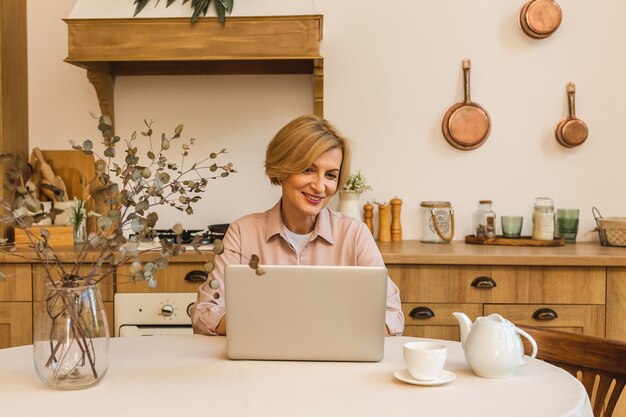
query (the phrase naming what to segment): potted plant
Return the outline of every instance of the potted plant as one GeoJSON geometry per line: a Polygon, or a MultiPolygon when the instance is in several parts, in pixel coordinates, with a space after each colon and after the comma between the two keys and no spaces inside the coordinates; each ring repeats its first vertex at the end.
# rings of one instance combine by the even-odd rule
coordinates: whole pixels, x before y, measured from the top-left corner
{"type": "MultiPolygon", "coordinates": [[[[57,214],[43,212],[32,187],[26,186],[22,174],[27,169],[23,157],[9,154],[0,154],[0,162],[7,165],[5,186],[15,197],[13,202],[0,198],[4,214],[2,220],[23,231],[28,239],[28,248],[17,248],[3,239],[0,243],[1,251],[39,264],[46,282],[40,310],[35,316],[34,355],[35,368],[42,382],[52,387],[63,389],[83,388],[97,383],[107,371],[109,331],[98,289],[96,284],[110,277],[123,265],[129,263],[133,281],[146,280],[151,287],[156,286],[155,274],[158,270],[167,268],[169,258],[184,253],[186,248],[181,244],[182,225],[176,224],[171,228],[179,238],[174,242],[161,240],[161,251],[155,256],[142,258],[138,246],[141,240],[152,236],[159,218],[153,207],[169,205],[191,216],[193,207],[200,199],[210,180],[224,178],[235,172],[232,163],[217,163],[227,151],[223,149],[210,155],[198,162],[189,162],[188,157],[194,138],[184,141],[180,137],[184,126],[178,125],[170,137],[163,134],[155,141],[151,122],[145,122],[146,128],[139,136],[135,133],[124,142],[112,133],[110,117],[100,116],[98,128],[103,136],[104,152],[95,162],[97,187],[106,193],[107,212],[97,217],[97,229],[89,234],[84,245],[76,249],[72,260],[63,259],[49,243],[50,233],[45,227],[32,227],[44,218],[57,214]],[[180,142],[180,161],[174,162],[167,157],[168,149],[180,142]],[[116,163],[117,143],[125,143],[123,164],[116,163]],[[140,141],[145,141],[149,150],[145,153],[138,150],[140,141]]],[[[81,225],[85,216],[83,203],[76,203],[72,218],[75,224],[81,225]]],[[[92,142],[88,140],[79,145],[72,143],[73,148],[88,154],[95,154],[92,142]]],[[[190,245],[200,254],[201,237],[197,236],[190,245]]],[[[214,252],[219,255],[224,249],[221,241],[215,241],[214,252]]],[[[207,262],[204,269],[209,273],[213,268],[213,262],[207,262]]],[[[7,278],[0,271],[0,280],[7,278]]]]}
{"type": "Polygon", "coordinates": [[[350,174],[342,190],[339,191],[340,204],[339,211],[345,215],[358,219],[361,219],[361,214],[359,202],[360,194],[366,191],[372,190],[372,187],[368,185],[360,170],[355,173],[350,174]]]}
{"type": "MultiPolygon", "coordinates": [[[[235,0],[215,0],[213,2],[218,18],[223,26],[224,25],[226,14],[231,14],[235,0]]],[[[193,10],[191,21],[193,25],[201,16],[205,16],[211,3],[211,0],[191,0],[191,6],[193,10]]],[[[151,0],[134,0],[135,8],[134,16],[136,16],[151,0]]],[[[167,0],[166,7],[168,7],[177,0],[167,0]]],[[[190,0],[182,0],[183,4],[187,3],[190,0]]],[[[160,0],[156,0],[157,5],[160,0]]]]}

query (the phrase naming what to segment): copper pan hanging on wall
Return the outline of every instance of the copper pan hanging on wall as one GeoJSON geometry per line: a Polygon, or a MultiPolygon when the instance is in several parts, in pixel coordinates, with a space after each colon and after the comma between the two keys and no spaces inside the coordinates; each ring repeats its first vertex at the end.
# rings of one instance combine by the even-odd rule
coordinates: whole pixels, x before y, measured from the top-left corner
{"type": "Polygon", "coordinates": [[[471,63],[468,58],[463,61],[464,85],[465,100],[452,106],[445,114],[442,123],[442,131],[445,138],[450,145],[460,150],[472,150],[482,145],[487,138],[490,132],[491,122],[488,114],[481,106],[476,103],[471,102],[470,93],[470,75],[471,63]]]}
{"type": "Polygon", "coordinates": [[[529,36],[536,39],[546,38],[556,31],[560,24],[562,19],[562,12],[560,7],[556,1],[552,0],[532,0],[524,5],[520,12],[519,19],[519,23],[523,31],[529,36]]]}
{"type": "Polygon", "coordinates": [[[569,113],[569,117],[561,120],[556,127],[555,134],[557,141],[563,146],[571,148],[581,145],[588,138],[588,128],[584,121],[577,118],[575,114],[575,96],[576,88],[574,83],[569,83],[567,86],[569,113]]]}

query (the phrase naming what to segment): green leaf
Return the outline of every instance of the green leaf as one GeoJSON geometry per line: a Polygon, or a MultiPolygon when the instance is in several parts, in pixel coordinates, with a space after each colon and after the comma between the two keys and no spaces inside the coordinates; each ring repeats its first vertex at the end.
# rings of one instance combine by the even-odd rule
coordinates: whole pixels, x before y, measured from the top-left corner
{"type": "Polygon", "coordinates": [[[135,16],[142,11],[144,7],[148,4],[149,0],[135,0],[136,8],[133,16],[135,16]]]}
{"type": "Polygon", "coordinates": [[[183,124],[178,124],[180,125],[177,125],[175,129],[174,130],[174,131],[176,135],[180,135],[182,132],[183,128],[183,124]]]}

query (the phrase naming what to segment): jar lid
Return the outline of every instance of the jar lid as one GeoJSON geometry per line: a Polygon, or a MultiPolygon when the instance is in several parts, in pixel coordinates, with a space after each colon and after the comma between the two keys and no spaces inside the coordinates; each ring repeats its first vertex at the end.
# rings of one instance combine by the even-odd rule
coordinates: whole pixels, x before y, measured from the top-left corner
{"type": "Polygon", "coordinates": [[[534,206],[537,207],[553,207],[553,202],[552,198],[546,197],[536,197],[534,201],[534,206]]]}
{"type": "Polygon", "coordinates": [[[479,204],[492,204],[492,200],[479,200],[479,204]]]}
{"type": "Polygon", "coordinates": [[[440,201],[425,201],[420,203],[421,207],[434,208],[450,208],[451,206],[450,202],[440,201]]]}

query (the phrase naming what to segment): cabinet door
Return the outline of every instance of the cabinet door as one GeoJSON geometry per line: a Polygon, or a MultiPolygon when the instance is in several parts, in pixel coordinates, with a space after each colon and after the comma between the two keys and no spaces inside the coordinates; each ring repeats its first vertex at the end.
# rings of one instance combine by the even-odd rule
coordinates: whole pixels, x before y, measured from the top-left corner
{"type": "MultiPolygon", "coordinates": [[[[608,268],[607,275],[607,312],[606,335],[609,338],[626,341],[626,268],[608,268]]],[[[622,401],[626,404],[626,399],[622,401]]],[[[622,397],[626,398],[626,394],[622,397]]]]}
{"type": "Polygon", "coordinates": [[[116,275],[117,287],[117,292],[125,293],[142,292],[148,293],[153,292],[159,293],[182,292],[195,293],[200,285],[206,280],[207,275],[203,269],[204,263],[170,263],[168,267],[164,270],[160,270],[156,273],[155,278],[157,282],[157,288],[150,288],[146,281],[132,282],[131,276],[128,272],[128,266],[125,265],[119,268],[116,275]]]}
{"type": "Polygon", "coordinates": [[[0,301],[28,301],[32,300],[32,291],[31,268],[31,264],[0,264],[0,271],[5,275],[6,279],[0,282],[0,301]]]}
{"type": "Polygon", "coordinates": [[[32,319],[31,302],[0,302],[0,349],[10,347],[32,344],[32,319]]]}
{"type": "Polygon", "coordinates": [[[605,306],[601,305],[546,305],[542,304],[532,305],[520,305],[486,304],[484,308],[484,315],[497,313],[514,323],[555,328],[561,330],[603,337],[605,336],[605,306]]]}
{"type": "Polygon", "coordinates": [[[460,332],[458,322],[452,314],[454,312],[464,312],[473,320],[482,315],[482,304],[440,304],[418,303],[402,303],[402,308],[405,318],[404,336],[431,338],[460,341],[460,332]]]}
{"type": "Polygon", "coordinates": [[[584,304],[604,304],[606,291],[606,270],[602,267],[540,267],[518,266],[467,266],[445,265],[388,265],[389,275],[399,288],[402,300],[406,302],[465,303],[541,303],[584,304]]]}

